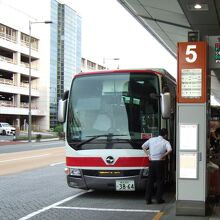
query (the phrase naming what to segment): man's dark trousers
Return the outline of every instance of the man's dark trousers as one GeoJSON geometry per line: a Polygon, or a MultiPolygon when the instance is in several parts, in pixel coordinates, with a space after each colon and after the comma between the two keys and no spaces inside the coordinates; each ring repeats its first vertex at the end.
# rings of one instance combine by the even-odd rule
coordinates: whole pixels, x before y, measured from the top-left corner
{"type": "Polygon", "coordinates": [[[154,190],[154,183],[156,180],[157,187],[156,198],[157,202],[161,201],[164,189],[165,170],[165,160],[159,160],[155,161],[150,161],[149,172],[148,182],[147,184],[145,198],[147,202],[150,202],[152,198],[152,194],[154,190]]]}

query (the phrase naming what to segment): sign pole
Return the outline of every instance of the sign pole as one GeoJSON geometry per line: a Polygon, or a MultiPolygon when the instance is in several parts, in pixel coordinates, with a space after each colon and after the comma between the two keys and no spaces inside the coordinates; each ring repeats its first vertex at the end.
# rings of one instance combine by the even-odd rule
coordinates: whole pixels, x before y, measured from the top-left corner
{"type": "Polygon", "coordinates": [[[182,42],[178,44],[178,73],[177,96],[177,158],[176,162],[177,166],[176,189],[176,215],[186,215],[205,216],[207,192],[206,191],[206,159],[207,137],[207,58],[207,42],[182,42]]]}

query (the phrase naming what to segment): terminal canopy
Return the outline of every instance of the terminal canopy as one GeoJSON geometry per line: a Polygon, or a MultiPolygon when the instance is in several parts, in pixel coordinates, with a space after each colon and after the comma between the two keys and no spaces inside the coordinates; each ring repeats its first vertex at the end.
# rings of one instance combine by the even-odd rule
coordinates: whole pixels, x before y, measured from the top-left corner
{"type": "Polygon", "coordinates": [[[204,39],[204,37],[209,37],[215,36],[214,41],[212,46],[213,50],[213,54],[210,59],[215,58],[215,54],[216,44],[219,43],[219,63],[214,63],[214,66],[210,65],[209,67],[212,71],[209,73],[211,76],[211,98],[215,98],[216,102],[212,102],[214,105],[220,103],[220,30],[219,26],[220,22],[220,0],[117,0],[121,5],[138,20],[143,27],[149,32],[175,57],[177,57],[177,43],[189,41],[188,39],[188,35],[193,32],[197,32],[200,39],[204,39]]]}

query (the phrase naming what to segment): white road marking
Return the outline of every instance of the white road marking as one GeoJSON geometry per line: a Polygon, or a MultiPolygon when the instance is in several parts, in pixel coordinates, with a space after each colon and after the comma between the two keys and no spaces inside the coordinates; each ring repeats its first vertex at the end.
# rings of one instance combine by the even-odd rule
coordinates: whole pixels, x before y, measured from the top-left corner
{"type": "Polygon", "coordinates": [[[58,162],[56,163],[50,164],[50,166],[54,166],[66,163],[64,162],[58,162]]]}
{"type": "Polygon", "coordinates": [[[32,159],[33,158],[46,157],[52,154],[43,154],[41,155],[32,156],[19,158],[4,160],[0,160],[0,163],[8,162],[21,160],[32,159]]]}
{"type": "Polygon", "coordinates": [[[161,211],[159,210],[151,210],[143,209],[145,210],[137,209],[111,209],[99,208],[95,208],[79,207],[71,207],[59,206],[55,206],[57,207],[53,207],[51,208],[59,209],[80,210],[98,211],[104,211],[119,212],[142,212],[153,213],[157,213],[161,211]]]}
{"type": "Polygon", "coordinates": [[[77,197],[86,193],[91,192],[89,191],[83,191],[85,192],[81,192],[73,196],[69,197],[65,199],[55,203],[49,206],[43,208],[35,212],[28,214],[28,215],[21,218],[18,220],[26,220],[32,218],[32,217],[41,213],[55,207],[56,206],[57,206],[68,201],[77,197]]]}

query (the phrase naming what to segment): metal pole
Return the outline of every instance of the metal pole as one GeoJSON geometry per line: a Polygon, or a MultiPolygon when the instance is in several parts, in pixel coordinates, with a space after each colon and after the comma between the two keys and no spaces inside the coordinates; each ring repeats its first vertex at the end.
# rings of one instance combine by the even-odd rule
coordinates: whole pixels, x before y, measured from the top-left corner
{"type": "Polygon", "coordinates": [[[31,24],[32,24],[30,20],[29,23],[29,113],[28,128],[28,140],[30,143],[32,138],[31,138],[32,122],[31,107],[31,24]]]}
{"type": "Polygon", "coordinates": [[[31,37],[32,39],[31,34],[31,25],[34,24],[44,23],[45,24],[52,24],[52,21],[47,21],[33,22],[29,21],[29,118],[28,122],[29,120],[28,127],[28,141],[31,142],[32,137],[31,133],[32,129],[32,121],[31,104],[31,37]]]}

